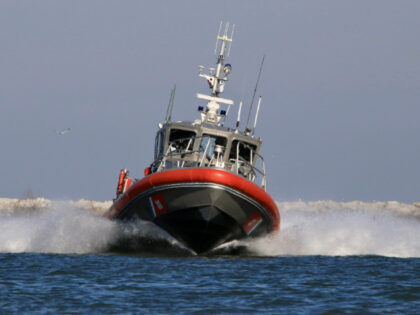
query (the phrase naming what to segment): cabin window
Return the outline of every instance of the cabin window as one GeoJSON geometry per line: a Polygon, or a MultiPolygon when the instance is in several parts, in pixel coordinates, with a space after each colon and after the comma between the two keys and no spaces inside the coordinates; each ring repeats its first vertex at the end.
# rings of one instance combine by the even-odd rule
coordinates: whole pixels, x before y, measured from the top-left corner
{"type": "Polygon", "coordinates": [[[232,141],[231,151],[229,157],[229,159],[235,159],[236,161],[237,155],[237,151],[239,147],[239,158],[240,158],[250,163],[252,163],[251,158],[254,159],[254,154],[256,150],[256,146],[248,143],[243,142],[238,140],[233,140],[235,141],[232,141]]]}
{"type": "Polygon", "coordinates": [[[223,157],[227,142],[227,138],[219,136],[211,135],[207,134],[203,134],[202,138],[200,143],[199,152],[201,156],[206,152],[206,158],[211,159],[214,155],[218,155],[218,158],[223,157]]]}
{"type": "Polygon", "coordinates": [[[193,150],[194,142],[196,134],[194,131],[178,129],[171,129],[170,135],[169,138],[169,144],[172,151],[191,151],[193,150]]]}
{"type": "Polygon", "coordinates": [[[155,143],[155,160],[160,156],[163,154],[164,140],[164,133],[165,132],[161,131],[156,134],[155,143]]]}

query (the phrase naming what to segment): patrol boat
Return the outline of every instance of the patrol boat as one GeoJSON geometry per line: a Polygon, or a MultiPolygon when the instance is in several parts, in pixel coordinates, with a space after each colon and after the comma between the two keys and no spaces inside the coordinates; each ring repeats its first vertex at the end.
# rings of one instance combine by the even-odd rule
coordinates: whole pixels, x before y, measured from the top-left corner
{"type": "Polygon", "coordinates": [[[183,121],[173,122],[171,118],[175,89],[172,91],[165,119],[159,126],[155,140],[154,161],[147,167],[143,178],[135,181],[131,180],[126,169],[121,170],[117,190],[117,197],[105,216],[110,219],[123,221],[139,219],[151,222],[167,232],[191,251],[197,254],[206,253],[225,243],[249,237],[258,237],[280,229],[280,215],[276,204],[266,191],[266,173],[264,159],[259,153],[262,142],[261,138],[253,136],[261,101],[260,97],[255,117],[254,129],[248,127],[243,131],[239,131],[240,114],[243,102],[239,104],[236,126],[230,128],[225,126],[226,116],[234,101],[220,97],[233,67],[224,61],[229,55],[234,27],[227,22],[224,26],[220,25],[215,50],[220,46],[216,68],[210,68],[208,73],[203,73],[204,67],[200,66],[199,76],[206,79],[211,90],[209,95],[197,93],[197,99],[206,102],[205,106],[199,106],[200,118],[194,121],[183,121]]]}

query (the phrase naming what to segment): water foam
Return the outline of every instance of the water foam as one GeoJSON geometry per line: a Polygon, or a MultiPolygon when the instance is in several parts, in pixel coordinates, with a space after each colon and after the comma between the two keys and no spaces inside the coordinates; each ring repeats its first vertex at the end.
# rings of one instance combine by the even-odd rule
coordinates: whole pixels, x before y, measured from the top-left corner
{"type": "Polygon", "coordinates": [[[39,198],[24,200],[2,199],[0,203],[0,225],[0,252],[30,252],[53,253],[88,253],[102,251],[112,241],[112,237],[116,232],[115,224],[95,214],[95,206],[90,207],[91,211],[86,211],[83,206],[84,201],[78,202],[52,201],[39,198]]]}
{"type": "Polygon", "coordinates": [[[149,251],[148,247],[163,243],[176,247],[181,245],[165,232],[149,222],[140,221],[128,224],[122,224],[106,219],[101,216],[110,206],[112,202],[102,202],[86,200],[70,201],[54,201],[41,198],[27,199],[20,199],[0,198],[0,252],[18,253],[25,252],[48,253],[75,253],[79,254],[107,252],[111,249],[123,247],[128,250],[138,249],[142,251],[149,251]],[[137,245],[133,240],[143,242],[137,245]]]}
{"type": "MultiPolygon", "coordinates": [[[[396,202],[342,202],[326,201],[308,202],[277,202],[282,219],[280,232],[259,239],[233,242],[233,245],[244,245],[257,255],[266,256],[295,255],[375,255],[397,257],[420,257],[420,204],[407,204],[396,202]]],[[[103,218],[100,216],[112,203],[85,200],[73,201],[53,201],[40,198],[23,200],[0,198],[0,252],[87,253],[104,252],[117,241],[139,236],[145,239],[164,240],[173,245],[180,245],[163,231],[144,221],[131,225],[121,225],[103,218]]]]}
{"type": "Polygon", "coordinates": [[[269,256],[288,255],[377,255],[393,257],[420,257],[420,206],[394,202],[376,202],[368,203],[356,201],[343,203],[331,201],[299,202],[281,202],[277,203],[282,217],[281,232],[255,240],[245,242],[248,248],[259,255],[269,256]]]}

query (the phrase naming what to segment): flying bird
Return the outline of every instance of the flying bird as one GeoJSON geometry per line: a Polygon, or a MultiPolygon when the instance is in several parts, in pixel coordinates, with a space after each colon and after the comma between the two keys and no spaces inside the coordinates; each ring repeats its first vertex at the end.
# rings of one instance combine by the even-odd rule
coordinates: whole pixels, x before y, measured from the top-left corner
{"type": "Polygon", "coordinates": [[[62,130],[55,130],[55,132],[59,135],[64,135],[69,132],[70,132],[71,129],[69,128],[62,130]]]}

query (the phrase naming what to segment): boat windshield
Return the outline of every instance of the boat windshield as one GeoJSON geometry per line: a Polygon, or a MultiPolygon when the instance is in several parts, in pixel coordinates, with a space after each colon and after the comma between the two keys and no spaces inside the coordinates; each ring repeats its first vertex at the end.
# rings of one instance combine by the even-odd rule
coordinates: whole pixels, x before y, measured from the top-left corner
{"type": "Polygon", "coordinates": [[[196,134],[194,131],[178,129],[173,129],[170,131],[169,142],[169,147],[171,152],[175,151],[179,152],[184,151],[191,151],[193,148],[196,134]]]}
{"type": "Polygon", "coordinates": [[[156,134],[155,143],[155,159],[156,159],[163,154],[164,142],[164,131],[160,131],[156,134]]]}
{"type": "Polygon", "coordinates": [[[217,136],[208,134],[203,134],[201,140],[200,144],[199,149],[200,156],[203,156],[205,154],[208,159],[212,159],[216,154],[218,159],[223,158],[225,149],[227,142],[227,138],[221,136],[217,136]]]}
{"type": "Polygon", "coordinates": [[[236,161],[237,155],[237,151],[239,147],[239,158],[246,161],[247,162],[252,164],[252,160],[253,160],[255,155],[254,154],[257,146],[237,140],[233,140],[235,141],[232,141],[231,151],[229,157],[229,159],[235,159],[236,161]]]}

